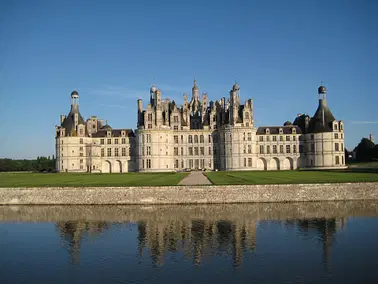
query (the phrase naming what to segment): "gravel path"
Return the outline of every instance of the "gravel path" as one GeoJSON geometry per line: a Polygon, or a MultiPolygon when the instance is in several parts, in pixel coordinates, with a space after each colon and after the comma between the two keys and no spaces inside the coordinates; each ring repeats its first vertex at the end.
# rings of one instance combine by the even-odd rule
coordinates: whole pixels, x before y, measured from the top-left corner
{"type": "Polygon", "coordinates": [[[205,175],[200,171],[195,171],[193,172],[192,172],[186,177],[180,181],[179,185],[210,185],[211,183],[205,175]]]}

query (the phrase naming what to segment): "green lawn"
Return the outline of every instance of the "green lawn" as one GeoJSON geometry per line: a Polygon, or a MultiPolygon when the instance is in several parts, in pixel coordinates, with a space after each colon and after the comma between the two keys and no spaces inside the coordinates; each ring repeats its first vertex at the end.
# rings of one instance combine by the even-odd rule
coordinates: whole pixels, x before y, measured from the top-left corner
{"type": "Polygon", "coordinates": [[[248,171],[232,172],[228,171],[212,172],[206,172],[207,176],[213,184],[218,185],[254,184],[278,184],[321,183],[352,182],[378,182],[378,173],[374,172],[356,172],[346,170],[342,171],[252,171],[248,171]]]}
{"type": "Polygon", "coordinates": [[[177,185],[181,179],[185,177],[188,173],[136,173],[114,174],[92,174],[60,173],[0,173],[0,187],[46,187],[50,186],[59,187],[87,186],[100,187],[112,186],[116,187],[127,186],[154,186],[177,185]]]}

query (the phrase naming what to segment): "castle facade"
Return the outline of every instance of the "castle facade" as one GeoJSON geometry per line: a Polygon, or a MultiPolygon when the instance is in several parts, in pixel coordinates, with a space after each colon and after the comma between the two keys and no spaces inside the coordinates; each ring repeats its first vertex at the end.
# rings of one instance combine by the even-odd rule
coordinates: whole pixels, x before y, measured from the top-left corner
{"type": "Polygon", "coordinates": [[[150,101],[144,110],[142,100],[137,100],[137,129],[114,129],[108,124],[94,116],[84,120],[79,111],[79,95],[77,91],[71,92],[71,109],[68,115],[61,115],[60,125],[56,127],[56,170],[62,172],[95,172],[99,173],[150,172],[176,171],[201,169],[214,170],[292,170],[300,168],[313,168],[324,169],[345,167],[344,152],[344,123],[335,119],[327,104],[325,86],[318,87],[319,105],[313,117],[300,113],[293,122],[287,121],[281,126],[269,126],[254,128],[254,108],[252,98],[241,103],[239,86],[235,83],[229,93],[229,99],[224,97],[214,102],[210,101],[206,93],[199,94],[199,89],[194,79],[190,101],[185,93],[183,104],[177,105],[175,101],[163,100],[161,91],[153,85],[150,90],[150,101]]]}

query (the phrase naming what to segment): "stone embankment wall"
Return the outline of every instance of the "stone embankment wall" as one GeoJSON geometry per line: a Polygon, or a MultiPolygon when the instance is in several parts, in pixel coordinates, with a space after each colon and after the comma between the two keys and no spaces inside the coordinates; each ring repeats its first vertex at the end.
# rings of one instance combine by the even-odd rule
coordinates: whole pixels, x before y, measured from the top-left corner
{"type": "Polygon", "coordinates": [[[334,183],[330,184],[305,184],[283,185],[243,185],[221,186],[180,186],[158,187],[116,187],[98,188],[94,187],[72,188],[0,188],[0,205],[68,205],[131,204],[210,204],[272,202],[293,202],[316,201],[336,201],[359,200],[378,200],[378,183],[334,183]]]}

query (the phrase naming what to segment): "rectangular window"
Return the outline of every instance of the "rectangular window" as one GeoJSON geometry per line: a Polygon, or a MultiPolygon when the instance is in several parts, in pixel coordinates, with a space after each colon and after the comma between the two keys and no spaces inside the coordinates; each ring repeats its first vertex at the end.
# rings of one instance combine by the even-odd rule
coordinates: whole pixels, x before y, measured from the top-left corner
{"type": "Polygon", "coordinates": [[[344,146],[342,142],[341,144],[340,151],[343,151],[344,150],[344,146]]]}
{"type": "Polygon", "coordinates": [[[200,162],[200,168],[204,168],[204,159],[201,159],[200,162]]]}
{"type": "Polygon", "coordinates": [[[177,125],[174,126],[174,131],[178,131],[179,129],[177,125]]]}
{"type": "Polygon", "coordinates": [[[115,156],[119,156],[119,149],[117,148],[115,148],[115,156]]]}
{"type": "Polygon", "coordinates": [[[183,135],[181,135],[181,143],[183,143],[183,135]]]}
{"type": "Polygon", "coordinates": [[[80,138],[80,144],[83,144],[83,138],[80,138]]]}
{"type": "Polygon", "coordinates": [[[270,141],[270,136],[267,136],[266,139],[266,141],[270,141]]]}
{"type": "Polygon", "coordinates": [[[151,143],[151,134],[147,134],[146,137],[146,138],[147,141],[145,142],[150,143],[151,143]]]}
{"type": "Polygon", "coordinates": [[[151,146],[147,146],[146,149],[146,155],[151,155],[151,146]]]}
{"type": "Polygon", "coordinates": [[[104,157],[105,155],[105,150],[103,147],[101,150],[101,156],[104,157]]]}
{"type": "Polygon", "coordinates": [[[189,168],[193,168],[193,161],[191,158],[189,161],[189,168]]]}
{"type": "Polygon", "coordinates": [[[80,159],[80,163],[83,163],[83,159],[80,159]]]}
{"type": "Polygon", "coordinates": [[[200,155],[204,155],[204,147],[200,147],[200,155]]]}
{"type": "Polygon", "coordinates": [[[212,155],[211,147],[208,147],[208,155],[212,155]]]}
{"type": "Polygon", "coordinates": [[[244,167],[248,166],[247,165],[247,160],[248,159],[244,158],[244,167]]]}
{"type": "Polygon", "coordinates": [[[284,153],[284,149],[283,145],[280,145],[280,152],[281,154],[284,153]]]}
{"type": "Polygon", "coordinates": [[[149,168],[150,170],[151,166],[151,159],[147,159],[147,168],[149,168]]]}
{"type": "Polygon", "coordinates": [[[78,155],[82,157],[83,155],[83,153],[81,153],[78,155]]]}
{"type": "Polygon", "coordinates": [[[335,143],[335,151],[339,151],[339,144],[337,143],[335,143]]]}
{"type": "Polygon", "coordinates": [[[113,144],[118,144],[119,140],[118,139],[114,139],[114,141],[115,143],[113,144]]]}
{"type": "Polygon", "coordinates": [[[248,134],[248,141],[251,141],[252,140],[251,137],[252,136],[250,131],[248,134]]]}
{"type": "Polygon", "coordinates": [[[296,141],[296,136],[294,134],[293,139],[293,141],[296,141]]]}
{"type": "Polygon", "coordinates": [[[174,166],[176,169],[179,168],[179,160],[176,159],[175,162],[174,166]]]}
{"type": "Polygon", "coordinates": [[[184,168],[184,160],[181,160],[181,168],[184,168]]]}
{"type": "Polygon", "coordinates": [[[260,136],[259,139],[260,142],[263,142],[264,141],[264,137],[262,136],[260,136]]]}
{"type": "Polygon", "coordinates": [[[102,145],[106,144],[104,143],[105,141],[104,140],[106,139],[100,139],[100,144],[102,145]]]}
{"type": "Polygon", "coordinates": [[[152,124],[148,124],[148,129],[152,129],[152,124]]]}
{"type": "Polygon", "coordinates": [[[194,135],[194,143],[198,143],[198,135],[194,135]]]}
{"type": "Polygon", "coordinates": [[[247,140],[246,139],[246,135],[244,131],[243,136],[243,141],[247,140]]]}
{"type": "Polygon", "coordinates": [[[271,146],[267,145],[267,154],[270,154],[270,147],[271,146]]]}
{"type": "Polygon", "coordinates": [[[199,151],[198,153],[198,147],[194,147],[194,155],[198,155],[199,151]]]}
{"type": "Polygon", "coordinates": [[[111,141],[112,143],[111,139],[107,139],[107,144],[112,144],[111,141]]]}
{"type": "Polygon", "coordinates": [[[338,133],[334,133],[334,139],[338,139],[338,133]]]}
{"type": "Polygon", "coordinates": [[[243,153],[246,154],[246,145],[244,145],[243,148],[243,153]]]}
{"type": "Polygon", "coordinates": [[[189,152],[189,156],[190,154],[192,157],[193,153],[193,148],[191,147],[188,148],[189,152]]]}
{"type": "Polygon", "coordinates": [[[293,145],[293,153],[297,153],[297,149],[296,145],[293,145]]]}
{"type": "Polygon", "coordinates": [[[202,135],[200,135],[200,143],[204,143],[204,136],[202,135]]]}
{"type": "Polygon", "coordinates": [[[178,144],[179,138],[178,140],[178,135],[174,135],[174,143],[177,144],[178,144]]]}
{"type": "Polygon", "coordinates": [[[122,138],[122,142],[121,140],[122,144],[126,144],[126,138],[122,138]]]}
{"type": "Polygon", "coordinates": [[[291,152],[290,149],[291,148],[290,145],[286,145],[286,153],[290,153],[291,152]]]}
{"type": "Polygon", "coordinates": [[[179,147],[174,147],[174,155],[177,156],[179,155],[178,148],[179,147]]]}
{"type": "Polygon", "coordinates": [[[110,148],[108,148],[107,151],[107,156],[110,157],[112,153],[112,149],[110,148]]]}
{"type": "Polygon", "coordinates": [[[178,116],[174,116],[174,122],[177,123],[178,123],[178,116]]]}
{"type": "Polygon", "coordinates": [[[283,136],[280,136],[280,141],[283,141],[283,136]]]}
{"type": "Polygon", "coordinates": [[[193,143],[193,140],[192,135],[189,135],[188,138],[188,143],[193,143]]]}
{"type": "Polygon", "coordinates": [[[148,121],[152,121],[152,114],[148,114],[148,121]]]}
{"type": "Polygon", "coordinates": [[[264,146],[262,145],[260,145],[260,154],[264,154],[264,146]]]}
{"type": "Polygon", "coordinates": [[[337,165],[341,164],[340,163],[339,156],[336,156],[335,159],[336,166],[337,165]]]}
{"type": "Polygon", "coordinates": [[[274,142],[277,141],[277,137],[275,136],[273,136],[273,140],[274,142]]]}
{"type": "Polygon", "coordinates": [[[126,148],[122,148],[122,156],[126,156],[126,148]]]}
{"type": "Polygon", "coordinates": [[[209,135],[208,138],[208,142],[211,143],[211,142],[212,138],[211,140],[211,135],[209,135]]]}
{"type": "Polygon", "coordinates": [[[277,145],[273,145],[273,153],[276,154],[277,154],[277,145]]]}
{"type": "Polygon", "coordinates": [[[181,147],[181,155],[184,155],[184,149],[185,148],[181,147]]]}
{"type": "Polygon", "coordinates": [[[248,158],[248,167],[252,167],[252,158],[248,158]]]}
{"type": "Polygon", "coordinates": [[[290,141],[290,136],[286,136],[286,141],[290,141]]]}
{"type": "Polygon", "coordinates": [[[80,151],[83,151],[83,147],[80,147],[80,151]]]}
{"type": "Polygon", "coordinates": [[[248,145],[248,153],[251,154],[251,147],[252,149],[251,145],[248,145]]]}
{"type": "Polygon", "coordinates": [[[343,134],[341,132],[341,139],[343,139],[343,134]]]}

